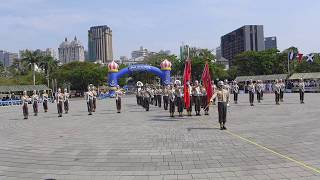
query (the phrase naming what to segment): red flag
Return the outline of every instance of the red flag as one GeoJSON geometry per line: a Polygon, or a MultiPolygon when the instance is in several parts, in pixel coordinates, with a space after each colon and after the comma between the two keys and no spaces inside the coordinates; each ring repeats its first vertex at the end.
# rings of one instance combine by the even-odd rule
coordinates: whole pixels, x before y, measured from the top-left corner
{"type": "Polygon", "coordinates": [[[299,53],[298,53],[297,57],[298,55],[298,63],[301,63],[303,58],[303,54],[299,53]]]}
{"type": "Polygon", "coordinates": [[[187,109],[188,108],[190,107],[190,99],[189,84],[186,83],[189,82],[190,84],[191,76],[191,59],[188,58],[186,61],[185,67],[184,70],[184,101],[187,109]]]}
{"type": "Polygon", "coordinates": [[[206,90],[207,94],[207,101],[208,103],[213,95],[213,90],[212,86],[210,73],[209,68],[209,67],[208,63],[206,63],[202,74],[202,78],[203,84],[206,90]]]}

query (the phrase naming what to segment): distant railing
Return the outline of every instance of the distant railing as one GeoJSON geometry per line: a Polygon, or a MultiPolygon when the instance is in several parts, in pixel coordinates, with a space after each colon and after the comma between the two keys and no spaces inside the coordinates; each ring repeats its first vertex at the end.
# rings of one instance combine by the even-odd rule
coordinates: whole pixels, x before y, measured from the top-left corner
{"type": "MultiPolygon", "coordinates": [[[[0,106],[7,106],[20,105],[22,104],[22,100],[8,100],[4,101],[0,100],[0,106]]],[[[38,102],[38,103],[42,103],[43,102],[41,98],[38,102]]],[[[48,102],[52,102],[50,97],[49,99],[48,97],[48,102]]],[[[29,104],[31,104],[31,101],[29,101],[29,104]]]]}
{"type": "Polygon", "coordinates": [[[0,100],[0,106],[8,106],[17,105],[21,105],[22,103],[22,101],[20,100],[8,100],[4,101],[0,100]]]}

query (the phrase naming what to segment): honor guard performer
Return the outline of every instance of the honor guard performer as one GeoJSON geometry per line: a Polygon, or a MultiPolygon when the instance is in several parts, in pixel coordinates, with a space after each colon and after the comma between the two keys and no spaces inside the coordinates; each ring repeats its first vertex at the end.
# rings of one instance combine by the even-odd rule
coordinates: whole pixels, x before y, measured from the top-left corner
{"type": "Polygon", "coordinates": [[[253,101],[254,103],[254,96],[255,90],[255,86],[252,80],[253,79],[250,79],[248,87],[249,97],[250,106],[254,106],[253,101]]]}
{"type": "MultiPolygon", "coordinates": [[[[224,82],[223,88],[227,90],[229,93],[230,95],[231,91],[231,88],[227,79],[225,79],[224,82]]],[[[229,105],[229,101],[227,105],[228,107],[229,105]]]]}
{"type": "Polygon", "coordinates": [[[121,97],[123,94],[123,92],[121,90],[119,85],[118,84],[117,89],[115,92],[116,103],[117,113],[120,113],[121,111],[121,97]]]}
{"type": "Polygon", "coordinates": [[[175,97],[178,113],[179,113],[179,117],[180,117],[184,116],[182,115],[183,111],[183,86],[181,86],[181,82],[180,80],[176,80],[175,83],[175,93],[176,99],[175,97]]]}
{"type": "Polygon", "coordinates": [[[96,110],[97,104],[96,106],[97,100],[97,94],[96,87],[94,86],[92,86],[93,88],[92,92],[93,96],[93,110],[91,111],[95,112],[96,110]]]}
{"type": "Polygon", "coordinates": [[[261,103],[262,98],[261,100],[262,90],[262,85],[260,80],[257,80],[257,83],[255,87],[256,88],[257,98],[258,103],[261,103]]]}
{"type": "Polygon", "coordinates": [[[195,81],[195,86],[193,88],[193,92],[195,107],[196,116],[200,116],[201,114],[200,115],[201,105],[201,95],[202,97],[201,90],[201,86],[199,84],[198,80],[195,81]]]}
{"type": "Polygon", "coordinates": [[[261,100],[263,100],[263,97],[264,93],[266,86],[265,88],[265,84],[261,79],[260,82],[262,87],[261,96],[261,100]]]}
{"type": "Polygon", "coordinates": [[[66,88],[65,87],[64,92],[63,97],[64,95],[64,101],[63,99],[64,103],[64,108],[65,114],[67,114],[69,110],[69,93],[68,93],[66,88]]]}
{"type": "Polygon", "coordinates": [[[216,91],[214,93],[210,101],[212,102],[214,98],[218,97],[217,98],[218,104],[218,114],[219,118],[220,130],[225,130],[227,129],[225,125],[226,124],[227,110],[227,105],[229,101],[229,92],[225,89],[223,87],[224,84],[223,81],[219,81],[218,83],[218,87],[216,91]]]}
{"type": "Polygon", "coordinates": [[[299,82],[299,88],[300,102],[302,104],[304,104],[304,100],[305,86],[304,80],[301,78],[299,82]]]}
{"type": "Polygon", "coordinates": [[[285,89],[285,82],[281,79],[279,80],[280,88],[280,101],[283,102],[285,89]]]}
{"type": "Polygon", "coordinates": [[[24,119],[28,119],[28,114],[29,116],[28,109],[28,102],[31,100],[27,94],[27,91],[23,91],[23,95],[21,99],[22,99],[22,106],[24,119]]]}
{"type": "MultiPolygon", "coordinates": [[[[212,82],[212,92],[216,92],[214,91],[218,88],[217,87],[214,82],[213,80],[212,82]]],[[[214,98],[213,101],[213,105],[216,105],[216,98],[214,98]]]]}
{"type": "Polygon", "coordinates": [[[276,105],[279,105],[280,97],[281,90],[281,86],[278,80],[276,78],[274,85],[273,90],[274,88],[275,98],[276,105]]]}
{"type": "Polygon", "coordinates": [[[233,91],[234,98],[234,102],[236,105],[238,101],[239,87],[237,83],[238,82],[234,80],[233,83],[232,87],[233,91]]]}
{"type": "Polygon", "coordinates": [[[169,100],[169,90],[170,86],[168,85],[166,86],[164,86],[163,93],[163,100],[164,110],[168,110],[169,100]]]}
{"type": "Polygon", "coordinates": [[[32,102],[33,106],[34,116],[37,116],[38,112],[38,105],[39,95],[38,97],[37,93],[35,89],[33,92],[32,98],[32,102]]]}
{"type": "Polygon", "coordinates": [[[139,80],[136,84],[137,88],[136,93],[137,103],[138,105],[142,105],[142,91],[143,83],[140,81],[139,80]]]}
{"type": "Polygon", "coordinates": [[[93,107],[93,96],[92,87],[90,84],[88,87],[88,90],[85,97],[86,97],[87,107],[88,111],[88,115],[92,115],[93,107]]]}
{"type": "Polygon", "coordinates": [[[158,107],[161,108],[162,102],[162,95],[163,93],[160,84],[157,89],[157,97],[158,107]]]}
{"type": "Polygon", "coordinates": [[[64,96],[62,92],[61,94],[61,90],[59,87],[58,90],[56,97],[56,100],[58,113],[58,117],[62,117],[63,110],[63,106],[64,96]]]}
{"type": "Polygon", "coordinates": [[[175,107],[175,90],[173,86],[174,85],[171,85],[169,90],[168,93],[169,103],[169,107],[170,117],[174,117],[175,107]]]}
{"type": "Polygon", "coordinates": [[[207,93],[206,89],[203,85],[201,89],[203,90],[201,91],[202,97],[202,106],[205,113],[205,115],[209,115],[209,105],[207,93]]]}
{"type": "Polygon", "coordinates": [[[48,93],[47,95],[46,90],[44,90],[42,96],[43,104],[44,112],[47,112],[48,110],[48,93]]]}
{"type": "Polygon", "coordinates": [[[189,81],[187,81],[186,84],[187,89],[185,90],[189,91],[189,95],[190,99],[189,97],[190,104],[189,102],[189,107],[186,107],[187,114],[188,116],[192,116],[192,105],[194,97],[193,94],[193,88],[189,81]]]}
{"type": "Polygon", "coordinates": [[[142,93],[143,95],[143,106],[147,112],[148,111],[149,111],[150,106],[151,92],[153,90],[148,87],[146,85],[143,89],[142,93]]]}

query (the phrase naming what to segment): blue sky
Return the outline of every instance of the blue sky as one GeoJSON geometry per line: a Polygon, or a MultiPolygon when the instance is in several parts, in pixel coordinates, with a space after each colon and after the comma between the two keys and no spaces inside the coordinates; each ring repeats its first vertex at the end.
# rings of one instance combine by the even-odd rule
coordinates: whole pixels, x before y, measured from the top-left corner
{"type": "Polygon", "coordinates": [[[113,43],[114,57],[118,58],[122,55],[130,56],[130,52],[142,46],[152,51],[169,50],[174,53],[178,53],[179,46],[183,43],[198,47],[213,49],[219,45],[221,36],[245,24],[260,24],[264,25],[265,36],[278,36],[278,48],[282,50],[290,46],[297,46],[303,53],[320,52],[320,35],[320,0],[306,0],[302,1],[294,0],[0,0],[0,49],[16,52],[20,49],[32,49],[52,47],[57,49],[65,37],[72,38],[76,35],[81,42],[87,47],[87,32],[90,26],[97,25],[108,25],[113,31],[113,43]]]}

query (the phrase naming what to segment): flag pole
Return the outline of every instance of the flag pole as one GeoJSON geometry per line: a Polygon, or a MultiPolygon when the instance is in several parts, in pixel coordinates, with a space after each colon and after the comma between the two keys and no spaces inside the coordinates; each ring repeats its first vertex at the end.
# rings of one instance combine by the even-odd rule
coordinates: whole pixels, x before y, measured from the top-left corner
{"type": "Polygon", "coordinates": [[[288,76],[290,76],[290,55],[291,55],[289,51],[287,59],[288,63],[287,67],[288,65],[288,76]]]}

